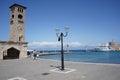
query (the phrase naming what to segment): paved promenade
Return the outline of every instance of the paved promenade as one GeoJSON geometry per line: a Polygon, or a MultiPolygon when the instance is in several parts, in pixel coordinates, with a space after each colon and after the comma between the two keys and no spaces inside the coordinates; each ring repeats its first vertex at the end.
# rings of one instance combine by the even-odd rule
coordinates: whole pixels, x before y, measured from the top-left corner
{"type": "Polygon", "coordinates": [[[65,71],[61,71],[57,70],[59,67],[61,62],[59,61],[48,60],[42,59],[33,60],[32,58],[26,58],[28,59],[23,59],[7,60],[0,60],[0,80],[120,80],[120,65],[118,64],[102,64],[88,63],[66,62],[65,63],[66,70],[65,71]]]}

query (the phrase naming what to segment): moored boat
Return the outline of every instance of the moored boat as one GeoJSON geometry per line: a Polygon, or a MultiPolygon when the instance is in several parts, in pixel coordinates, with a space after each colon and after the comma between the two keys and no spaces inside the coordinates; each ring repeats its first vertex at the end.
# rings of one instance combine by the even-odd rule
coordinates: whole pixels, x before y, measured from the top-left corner
{"type": "Polygon", "coordinates": [[[114,49],[107,44],[103,45],[102,45],[97,48],[95,48],[95,51],[114,51],[114,49]]]}

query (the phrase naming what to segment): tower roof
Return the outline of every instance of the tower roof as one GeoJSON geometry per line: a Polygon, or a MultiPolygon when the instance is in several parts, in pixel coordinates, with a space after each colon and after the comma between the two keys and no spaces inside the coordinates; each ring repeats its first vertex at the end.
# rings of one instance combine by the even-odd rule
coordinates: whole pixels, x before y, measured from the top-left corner
{"type": "Polygon", "coordinates": [[[8,8],[11,8],[15,6],[18,6],[23,8],[26,9],[26,7],[15,3],[15,4],[12,5],[8,8]]]}

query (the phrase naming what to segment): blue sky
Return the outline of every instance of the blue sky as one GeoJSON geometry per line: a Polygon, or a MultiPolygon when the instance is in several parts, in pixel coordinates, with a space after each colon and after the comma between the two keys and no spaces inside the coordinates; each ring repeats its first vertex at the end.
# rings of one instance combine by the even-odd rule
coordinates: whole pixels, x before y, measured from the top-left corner
{"type": "Polygon", "coordinates": [[[46,49],[58,49],[60,48],[60,44],[61,43],[57,42],[57,38],[55,34],[55,28],[59,28],[63,33],[64,31],[64,27],[67,26],[70,28],[69,33],[69,35],[65,38],[64,39],[65,45],[68,44],[69,44],[71,49],[79,49],[86,45],[89,46],[94,46],[99,45],[103,43],[106,43],[114,39],[115,41],[120,43],[120,4],[120,0],[0,0],[0,29],[0,40],[9,40],[9,29],[10,23],[9,25],[10,11],[9,6],[10,6],[15,3],[22,5],[27,7],[26,14],[26,33],[25,31],[26,37],[26,41],[29,42],[29,47],[33,48],[46,49]]]}

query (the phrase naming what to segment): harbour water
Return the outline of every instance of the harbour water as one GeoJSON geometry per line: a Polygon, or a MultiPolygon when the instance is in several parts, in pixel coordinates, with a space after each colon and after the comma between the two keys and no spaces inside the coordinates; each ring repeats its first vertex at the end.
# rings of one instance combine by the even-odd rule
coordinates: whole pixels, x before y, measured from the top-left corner
{"type": "MultiPolygon", "coordinates": [[[[69,51],[71,52],[69,53],[64,54],[64,59],[65,61],[80,62],[86,62],[95,63],[99,63],[114,64],[120,64],[120,51],[114,51],[100,52],[86,52],[78,50],[71,50],[73,51],[69,51]]],[[[61,60],[61,54],[59,53],[60,54],[48,55],[40,56],[40,58],[47,59],[57,60],[61,60]]]]}

